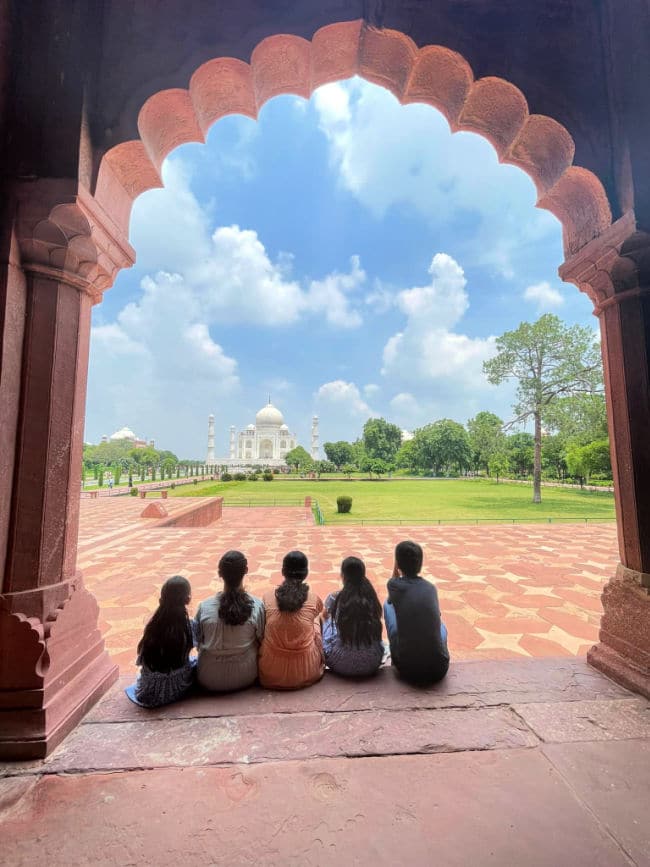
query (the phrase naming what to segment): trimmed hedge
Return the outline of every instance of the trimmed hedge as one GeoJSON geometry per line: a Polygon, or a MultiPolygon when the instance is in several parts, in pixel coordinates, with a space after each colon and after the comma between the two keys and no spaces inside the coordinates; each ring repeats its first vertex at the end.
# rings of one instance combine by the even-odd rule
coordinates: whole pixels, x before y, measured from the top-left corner
{"type": "Polygon", "coordinates": [[[226,482],[230,482],[232,479],[232,475],[226,472],[221,474],[221,481],[226,482]]]}
{"type": "Polygon", "coordinates": [[[273,475],[272,471],[268,470],[264,472],[262,477],[264,481],[268,482],[273,481],[274,476],[273,475]]]}
{"type": "Polygon", "coordinates": [[[346,495],[337,497],[337,513],[348,513],[351,511],[352,503],[353,502],[352,497],[346,495]]]}

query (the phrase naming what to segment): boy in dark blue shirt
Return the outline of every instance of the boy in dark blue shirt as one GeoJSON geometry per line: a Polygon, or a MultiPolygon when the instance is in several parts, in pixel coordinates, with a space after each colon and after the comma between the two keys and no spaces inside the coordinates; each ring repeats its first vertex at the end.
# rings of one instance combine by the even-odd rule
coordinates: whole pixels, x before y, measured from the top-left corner
{"type": "Polygon", "coordinates": [[[388,598],[384,604],[384,616],[390,644],[392,664],[404,680],[419,685],[432,684],[442,679],[447,673],[450,659],[447,644],[447,631],[441,620],[437,591],[434,585],[420,576],[423,559],[422,547],[413,541],[402,541],[396,547],[393,575],[388,583],[388,598]]]}

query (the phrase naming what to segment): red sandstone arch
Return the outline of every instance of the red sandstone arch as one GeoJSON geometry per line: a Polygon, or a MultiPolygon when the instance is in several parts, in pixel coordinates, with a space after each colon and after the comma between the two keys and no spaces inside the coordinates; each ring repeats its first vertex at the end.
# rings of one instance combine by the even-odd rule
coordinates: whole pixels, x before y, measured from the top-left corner
{"type": "Polygon", "coordinates": [[[530,114],[525,97],[517,87],[498,77],[476,78],[463,56],[442,46],[417,47],[407,35],[391,30],[376,30],[359,20],[326,26],[316,32],[311,42],[298,36],[280,35],[265,38],[252,52],[250,64],[234,58],[219,58],[206,62],[193,73],[188,89],[168,89],[151,96],[144,104],[137,119],[141,139],[120,143],[105,154],[98,173],[96,199],[126,231],[132,200],[144,190],[161,186],[160,168],[169,151],[189,141],[203,142],[211,125],[225,115],[239,113],[255,119],[262,104],[278,94],[291,93],[307,98],[320,85],[357,75],[389,89],[401,103],[426,103],[442,111],[453,132],[464,130],[481,134],[495,146],[500,161],[521,167],[537,186],[538,206],[553,212],[562,223],[565,253],[568,258],[611,225],[611,212],[603,185],[594,173],[573,165],[574,143],[567,129],[548,116],[530,114]]]}

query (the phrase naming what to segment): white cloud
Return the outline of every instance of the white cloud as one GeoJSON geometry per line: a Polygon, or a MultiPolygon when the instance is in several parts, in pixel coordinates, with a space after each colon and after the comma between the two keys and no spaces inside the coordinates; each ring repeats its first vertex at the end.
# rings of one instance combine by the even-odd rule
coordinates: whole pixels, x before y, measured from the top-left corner
{"type": "Polygon", "coordinates": [[[464,270],[450,255],[439,253],[433,257],[429,270],[431,281],[429,285],[403,290],[397,294],[397,307],[406,317],[404,327],[388,339],[384,347],[382,373],[388,382],[407,386],[408,390],[400,391],[390,402],[400,425],[413,427],[447,414],[462,420],[468,417],[482,404],[494,401],[495,388],[487,383],[482,370],[483,362],[495,353],[495,337],[472,337],[454,330],[469,306],[464,270]]]}
{"type": "Polygon", "coordinates": [[[495,151],[485,138],[463,131],[452,136],[445,118],[429,106],[418,104],[403,106],[386,90],[359,79],[328,84],[316,90],[314,97],[320,127],[329,142],[331,165],[336,169],[340,182],[378,219],[391,209],[413,208],[435,227],[449,226],[455,221],[461,222],[467,238],[463,246],[464,259],[475,264],[489,264],[508,280],[517,274],[512,262],[528,244],[547,236],[560,235],[560,225],[549,212],[535,210],[536,193],[532,181],[516,167],[499,164],[495,151]]]}
{"type": "Polygon", "coordinates": [[[369,405],[364,401],[357,386],[353,383],[342,380],[334,380],[320,386],[316,395],[316,398],[319,403],[326,403],[342,407],[352,415],[368,417],[373,412],[369,405]]]}
{"type": "MultiPolygon", "coordinates": [[[[87,418],[92,420],[87,436],[96,440],[127,423],[141,435],[163,437],[167,446],[181,448],[177,443],[188,444],[197,458],[203,452],[204,417],[207,407],[240,391],[237,360],[226,353],[212,335],[234,324],[271,328],[289,326],[304,318],[320,318],[338,329],[360,327],[366,275],[358,256],[352,256],[347,270],[336,271],[304,284],[292,277],[293,255],[282,251],[274,262],[256,231],[235,225],[212,227],[215,219],[211,206],[203,209],[192,192],[186,166],[178,157],[164,164],[163,172],[166,188],[147,192],[135,202],[132,240],[138,251],[138,266],[148,274],[141,279],[139,292],[108,321],[101,319],[103,310],[97,313],[92,335],[87,418]]],[[[292,393],[292,384],[266,383],[275,392],[292,393]]]]}
{"type": "Polygon", "coordinates": [[[210,224],[215,216],[202,208],[191,191],[188,172],[181,160],[177,158],[162,166],[166,189],[149,191],[136,201],[133,240],[138,250],[138,264],[151,272],[163,271],[181,274],[186,288],[199,304],[209,322],[230,324],[238,322],[268,326],[285,326],[311,315],[323,317],[331,324],[338,327],[355,328],[362,324],[362,316],[354,306],[363,300],[354,295],[365,285],[366,277],[358,256],[351,256],[349,272],[335,271],[311,282],[305,287],[292,277],[293,254],[283,250],[273,262],[256,231],[235,225],[220,226],[211,232],[210,224]]]}
{"type": "Polygon", "coordinates": [[[561,292],[557,289],[552,287],[548,281],[544,281],[528,286],[523,293],[523,298],[535,304],[538,312],[546,311],[560,307],[564,304],[564,298],[561,292]]]}
{"type": "Polygon", "coordinates": [[[369,399],[376,395],[380,392],[380,386],[373,383],[369,383],[363,386],[363,392],[365,397],[369,399]]]}
{"type": "Polygon", "coordinates": [[[355,255],[350,258],[350,271],[346,273],[333,272],[321,280],[312,281],[302,307],[313,313],[322,313],[330,324],[345,328],[355,328],[360,326],[363,320],[360,314],[350,307],[350,300],[347,295],[354,292],[364,284],[366,277],[365,271],[361,267],[359,257],[355,255]]]}
{"type": "Polygon", "coordinates": [[[373,288],[371,292],[367,293],[364,299],[364,303],[376,313],[381,314],[385,313],[393,307],[395,302],[395,293],[389,288],[382,283],[382,281],[376,278],[373,283],[373,288]]]}

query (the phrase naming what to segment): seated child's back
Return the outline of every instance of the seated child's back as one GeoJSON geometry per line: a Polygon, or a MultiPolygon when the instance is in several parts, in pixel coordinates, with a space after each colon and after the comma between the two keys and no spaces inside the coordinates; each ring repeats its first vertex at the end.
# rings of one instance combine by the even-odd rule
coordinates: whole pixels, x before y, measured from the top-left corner
{"type": "Polygon", "coordinates": [[[447,673],[450,659],[446,639],[446,630],[442,624],[437,592],[434,585],[419,575],[422,563],[422,549],[415,542],[401,542],[395,550],[396,562],[394,573],[388,583],[388,600],[385,608],[387,628],[390,642],[392,661],[403,678],[414,683],[433,683],[443,678],[447,673]]]}

